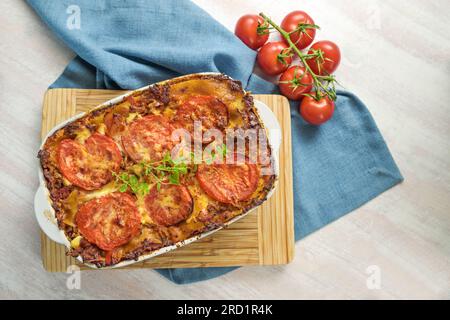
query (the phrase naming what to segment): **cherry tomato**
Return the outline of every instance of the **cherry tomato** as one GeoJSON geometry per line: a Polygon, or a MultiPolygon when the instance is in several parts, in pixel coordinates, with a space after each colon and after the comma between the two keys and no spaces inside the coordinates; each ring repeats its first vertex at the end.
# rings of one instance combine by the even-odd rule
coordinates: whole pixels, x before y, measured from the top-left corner
{"type": "Polygon", "coordinates": [[[280,74],[286,70],[292,62],[292,58],[288,50],[288,46],[282,42],[269,42],[262,47],[258,53],[257,60],[259,65],[264,72],[268,75],[276,75],[280,74]]]}
{"type": "Polygon", "coordinates": [[[312,77],[309,73],[305,72],[305,68],[301,66],[292,66],[285,71],[281,76],[279,80],[279,87],[282,94],[288,98],[292,100],[300,100],[303,96],[303,94],[311,91],[313,81],[312,77]]]}
{"type": "Polygon", "coordinates": [[[235,28],[235,35],[249,47],[254,50],[258,49],[266,43],[269,37],[269,33],[259,35],[257,29],[264,24],[264,19],[257,15],[253,15],[249,14],[241,17],[238,21],[235,28]]]}
{"type": "Polygon", "coordinates": [[[334,101],[333,101],[327,97],[322,98],[318,101],[308,96],[305,96],[302,101],[300,105],[300,112],[304,120],[311,124],[315,125],[319,125],[324,123],[330,119],[333,115],[335,107],[334,101]]]}
{"type": "Polygon", "coordinates": [[[320,50],[322,53],[322,57],[314,58],[307,60],[308,65],[315,74],[320,75],[329,75],[333,73],[338,68],[341,59],[341,55],[339,47],[334,43],[330,41],[325,40],[314,43],[309,50],[308,54],[313,54],[320,50]]]}
{"type": "MultiPolygon", "coordinates": [[[[314,25],[313,19],[306,13],[302,11],[293,11],[286,16],[283,20],[281,24],[281,28],[287,32],[291,32],[299,28],[299,24],[307,24],[314,25]]],[[[316,28],[305,28],[296,32],[295,32],[290,35],[290,39],[296,44],[297,48],[301,50],[309,46],[313,41],[315,37],[316,32],[316,28]]]]}

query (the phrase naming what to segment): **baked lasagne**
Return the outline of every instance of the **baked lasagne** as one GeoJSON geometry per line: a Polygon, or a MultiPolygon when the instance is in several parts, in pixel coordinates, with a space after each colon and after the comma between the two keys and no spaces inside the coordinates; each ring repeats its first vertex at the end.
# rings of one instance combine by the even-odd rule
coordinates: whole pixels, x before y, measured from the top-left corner
{"type": "Polygon", "coordinates": [[[219,227],[262,203],[274,186],[275,179],[270,144],[258,149],[256,161],[250,161],[252,147],[247,133],[250,129],[258,131],[259,138],[268,138],[253,103],[252,96],[243,90],[240,83],[224,75],[212,74],[197,74],[173,79],[132,92],[117,103],[98,107],[60,128],[47,138],[39,154],[45,180],[58,225],[70,242],[69,254],[100,267],[109,266],[145,255],[167,246],[173,245],[219,227]],[[218,141],[218,133],[222,133],[227,140],[218,141]],[[270,161],[261,161],[263,151],[270,161]],[[185,136],[173,134],[175,131],[185,132],[185,136]],[[179,157],[174,161],[174,151],[179,157]],[[237,145],[245,146],[239,151],[237,145]],[[230,131],[235,134],[229,138],[230,131]]]}

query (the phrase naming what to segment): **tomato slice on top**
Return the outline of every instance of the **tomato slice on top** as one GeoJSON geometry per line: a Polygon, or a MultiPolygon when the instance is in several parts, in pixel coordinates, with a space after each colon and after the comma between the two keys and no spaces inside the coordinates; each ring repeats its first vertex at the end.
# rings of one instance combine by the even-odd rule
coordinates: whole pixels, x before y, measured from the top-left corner
{"type": "MultiPolygon", "coordinates": [[[[193,135],[194,129],[194,121],[198,121],[201,125],[202,134],[209,129],[216,129],[222,131],[225,129],[228,124],[229,119],[228,108],[223,102],[212,96],[196,95],[190,97],[179,106],[174,119],[177,125],[185,129],[193,135]]],[[[207,143],[211,142],[209,138],[202,142],[207,143]]]]}
{"type": "Polygon", "coordinates": [[[111,193],[111,194],[91,200],[83,204],[79,209],[76,216],[76,223],[81,235],[89,241],[105,251],[109,251],[128,242],[140,233],[141,227],[141,217],[137,208],[135,201],[131,195],[124,193],[111,193]]]}
{"type": "Polygon", "coordinates": [[[145,206],[150,216],[155,223],[164,226],[169,226],[174,225],[186,219],[191,214],[193,207],[193,200],[188,190],[185,186],[181,185],[164,184],[160,186],[160,190],[155,186],[145,198],[145,206]]]}
{"type": "Polygon", "coordinates": [[[220,202],[230,204],[234,204],[240,201],[248,200],[257,188],[259,177],[259,171],[257,165],[248,163],[238,164],[223,164],[199,164],[196,176],[202,189],[212,198],[220,202]]]}
{"type": "Polygon", "coordinates": [[[172,126],[166,118],[156,115],[149,115],[132,122],[128,130],[122,137],[122,144],[127,154],[136,162],[143,161],[156,161],[161,160],[166,153],[171,151],[174,145],[171,135],[173,130],[172,126]]]}
{"type": "Polygon", "coordinates": [[[94,190],[100,188],[112,179],[112,172],[117,172],[120,168],[122,157],[119,149],[115,142],[110,138],[104,135],[94,133],[82,144],[71,139],[65,139],[61,141],[58,147],[57,154],[58,166],[65,178],[75,185],[86,190],[94,190]]]}

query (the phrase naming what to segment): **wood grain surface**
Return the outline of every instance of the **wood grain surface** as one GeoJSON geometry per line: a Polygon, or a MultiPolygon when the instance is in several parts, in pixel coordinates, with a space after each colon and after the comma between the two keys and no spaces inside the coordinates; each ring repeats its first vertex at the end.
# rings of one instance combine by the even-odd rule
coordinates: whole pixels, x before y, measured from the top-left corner
{"type": "MultiPolygon", "coordinates": [[[[218,278],[189,285],[178,286],[152,270],[114,270],[102,272],[82,272],[80,289],[71,290],[65,285],[70,274],[45,272],[41,260],[39,227],[33,214],[33,197],[38,184],[36,156],[41,138],[42,98],[49,85],[58,77],[75,54],[56,37],[24,1],[4,0],[0,2],[0,36],[0,232],[2,239],[0,250],[0,298],[73,299],[333,299],[450,299],[450,45],[448,15],[450,4],[449,0],[299,0],[229,0],[225,1],[193,0],[231,31],[240,15],[264,11],[279,23],[288,12],[299,9],[307,11],[321,27],[316,38],[333,40],[341,46],[343,60],[336,74],[343,87],[359,96],[371,112],[405,178],[404,182],[351,213],[296,243],[294,261],[286,266],[243,267],[218,278]],[[380,288],[367,287],[373,266],[380,268],[380,288]]],[[[294,153],[293,162],[298,161],[299,155],[294,153]]],[[[67,18],[66,12],[60,12],[63,19],[67,18]]]]}
{"type": "MultiPolygon", "coordinates": [[[[286,264],[292,261],[294,252],[293,190],[292,179],[292,158],[289,104],[285,97],[277,95],[255,95],[255,99],[265,103],[273,111],[279,122],[282,129],[282,142],[279,153],[280,174],[277,188],[273,196],[256,210],[227,228],[201,240],[162,255],[123,268],[123,269],[142,268],[172,268],[215,267],[257,265],[275,265],[286,264]]],[[[79,113],[87,111],[108,100],[127,91],[74,89],[50,89],[45,93],[43,105],[41,138],[45,137],[49,130],[59,123],[79,113]]],[[[41,252],[44,268],[51,272],[66,272],[68,267],[72,265],[78,265],[82,269],[93,270],[81,264],[75,258],[67,257],[65,246],[56,243],[41,232],[41,252]]]]}

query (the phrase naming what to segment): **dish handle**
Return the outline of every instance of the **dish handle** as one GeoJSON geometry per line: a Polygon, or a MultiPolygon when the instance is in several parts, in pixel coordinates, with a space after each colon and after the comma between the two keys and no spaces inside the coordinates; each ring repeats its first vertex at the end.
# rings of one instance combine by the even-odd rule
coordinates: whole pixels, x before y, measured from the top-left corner
{"type": "Polygon", "coordinates": [[[61,244],[65,244],[66,242],[57,226],[57,222],[54,215],[54,209],[50,205],[47,196],[45,188],[41,185],[36,192],[34,199],[34,206],[36,218],[40,227],[45,234],[52,240],[56,242],[61,244]]]}

